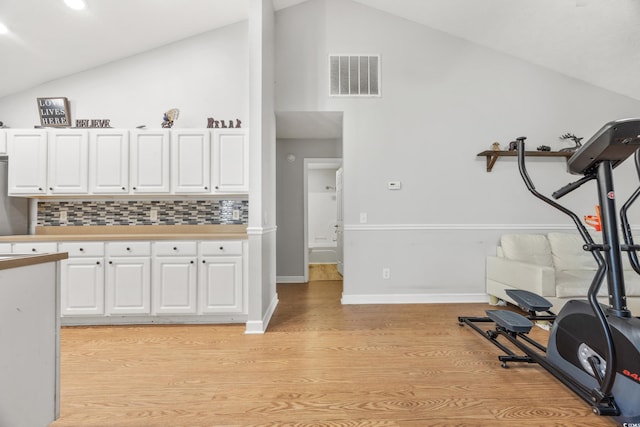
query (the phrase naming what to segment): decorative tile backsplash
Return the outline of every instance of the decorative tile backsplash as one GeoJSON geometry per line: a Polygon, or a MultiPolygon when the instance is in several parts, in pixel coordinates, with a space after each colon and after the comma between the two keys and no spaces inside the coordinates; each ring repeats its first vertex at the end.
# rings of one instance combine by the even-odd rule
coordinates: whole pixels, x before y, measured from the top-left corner
{"type": "Polygon", "coordinates": [[[248,200],[175,200],[157,201],[146,200],[142,201],[38,201],[37,226],[86,226],[133,225],[200,225],[223,224],[248,224],[248,200]]]}

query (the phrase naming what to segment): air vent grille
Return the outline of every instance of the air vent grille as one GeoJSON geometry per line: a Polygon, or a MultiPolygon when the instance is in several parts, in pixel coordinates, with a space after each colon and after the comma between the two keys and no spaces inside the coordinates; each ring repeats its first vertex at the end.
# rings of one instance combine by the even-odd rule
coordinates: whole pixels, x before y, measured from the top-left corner
{"type": "Polygon", "coordinates": [[[335,96],[380,96],[380,55],[329,55],[330,81],[330,95],[335,96]]]}

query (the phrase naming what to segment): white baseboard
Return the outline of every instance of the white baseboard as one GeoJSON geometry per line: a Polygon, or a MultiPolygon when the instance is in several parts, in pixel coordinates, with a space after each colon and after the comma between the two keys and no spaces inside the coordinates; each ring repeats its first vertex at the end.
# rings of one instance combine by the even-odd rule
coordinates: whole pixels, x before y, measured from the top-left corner
{"type": "Polygon", "coordinates": [[[304,279],[304,276],[277,276],[276,278],[276,282],[279,283],[306,283],[304,279]]]}
{"type": "Polygon", "coordinates": [[[343,294],[341,301],[343,305],[364,304],[419,304],[442,303],[489,303],[489,295],[484,294],[391,294],[347,295],[343,294]]]}
{"type": "Polygon", "coordinates": [[[276,293],[273,298],[268,308],[261,321],[248,321],[246,324],[245,334],[264,334],[267,328],[273,314],[274,313],[279,301],[276,293]]]}

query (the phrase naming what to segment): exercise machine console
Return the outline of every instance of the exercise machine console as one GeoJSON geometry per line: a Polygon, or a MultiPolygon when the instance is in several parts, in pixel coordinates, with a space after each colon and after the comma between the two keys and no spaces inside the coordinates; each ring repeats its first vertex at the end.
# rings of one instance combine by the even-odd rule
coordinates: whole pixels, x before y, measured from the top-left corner
{"type": "Polygon", "coordinates": [[[640,195],[640,185],[619,211],[620,225],[617,218],[616,197],[613,181],[613,169],[634,154],[636,169],[640,178],[640,119],[624,119],[607,123],[568,159],[568,172],[584,177],[559,189],[550,198],[538,192],[528,174],[525,163],[525,136],[517,139],[518,163],[520,174],[528,190],[536,197],[567,215],[572,219],[584,241],[583,249],[591,253],[598,267],[588,290],[586,300],[570,300],[556,316],[551,310],[551,304],[544,298],[526,291],[508,289],[507,294],[529,314],[523,315],[507,309],[487,310],[485,317],[458,317],[460,326],[468,325],[506,353],[498,358],[506,368],[510,362],[538,363],[590,405],[596,414],[611,417],[621,423],[640,423],[640,319],[634,317],[627,307],[621,255],[626,252],[636,273],[640,274],[640,263],[637,255],[640,245],[634,245],[627,211],[640,195]],[[601,215],[602,243],[596,243],[577,215],[556,201],[591,180],[596,180],[601,215]],[[537,320],[552,323],[547,347],[529,337],[529,332],[537,320]],[[597,299],[598,292],[606,279],[609,299],[605,305],[597,299]],[[479,324],[493,324],[493,329],[483,330],[479,324]],[[619,240],[619,224],[623,240],[619,240]]]}

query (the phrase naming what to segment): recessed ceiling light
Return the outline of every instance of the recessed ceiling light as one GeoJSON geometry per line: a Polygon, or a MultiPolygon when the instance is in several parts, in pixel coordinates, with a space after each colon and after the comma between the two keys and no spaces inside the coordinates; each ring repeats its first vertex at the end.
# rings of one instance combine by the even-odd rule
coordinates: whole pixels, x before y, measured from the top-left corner
{"type": "Polygon", "coordinates": [[[76,10],[81,10],[85,8],[86,6],[84,0],[64,0],[65,4],[70,8],[76,10]]]}
{"type": "Polygon", "coordinates": [[[0,23],[0,34],[7,34],[9,31],[7,27],[4,24],[0,23]]]}

